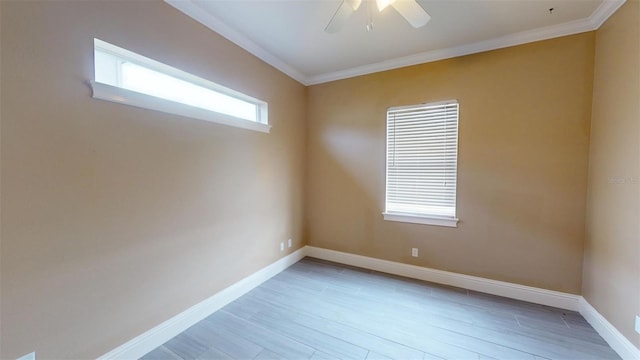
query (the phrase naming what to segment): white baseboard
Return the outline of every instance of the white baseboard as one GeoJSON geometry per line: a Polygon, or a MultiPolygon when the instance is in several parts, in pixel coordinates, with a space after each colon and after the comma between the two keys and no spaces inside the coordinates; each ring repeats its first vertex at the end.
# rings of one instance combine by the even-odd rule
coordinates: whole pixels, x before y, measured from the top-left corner
{"type": "Polygon", "coordinates": [[[579,310],[579,300],[582,296],[511,283],[428,268],[368,257],[310,246],[306,246],[306,255],[312,257],[363,268],[421,280],[473,290],[481,292],[560,308],[575,311],[579,310]]]}
{"type": "Polygon", "coordinates": [[[332,250],[306,246],[234,284],[155,327],[102,356],[97,360],[124,359],[137,359],[151,351],[213,313],[294,264],[306,256],[382,272],[481,292],[579,312],[624,360],[640,360],[640,351],[586,301],[582,296],[483,278],[379,259],[332,250]]]}
{"type": "Polygon", "coordinates": [[[98,360],[117,359],[137,359],[151,351],[213,313],[261,284],[302,259],[306,253],[306,248],[302,248],[230,286],[179,314],[173,317],[98,358],[98,360]]]}
{"type": "Polygon", "coordinates": [[[311,257],[382,272],[436,283],[453,286],[530,302],[579,312],[620,357],[625,360],[640,360],[640,350],[636,347],[609,322],[588,303],[582,296],[543,289],[439,270],[384,260],[315,247],[307,246],[305,254],[311,257]]]}
{"type": "Polygon", "coordinates": [[[587,300],[582,297],[581,296],[579,304],[579,312],[587,321],[603,338],[620,357],[625,360],[636,360],[640,359],[640,350],[636,347],[593,307],[587,300]]]}

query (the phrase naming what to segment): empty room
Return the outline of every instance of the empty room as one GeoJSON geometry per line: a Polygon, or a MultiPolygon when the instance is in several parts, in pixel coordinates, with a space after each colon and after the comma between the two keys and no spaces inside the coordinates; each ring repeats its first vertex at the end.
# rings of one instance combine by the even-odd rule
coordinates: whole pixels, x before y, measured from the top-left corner
{"type": "Polygon", "coordinates": [[[46,1],[0,0],[0,360],[72,359],[415,359],[640,360],[640,0],[242,0],[46,1]]]}

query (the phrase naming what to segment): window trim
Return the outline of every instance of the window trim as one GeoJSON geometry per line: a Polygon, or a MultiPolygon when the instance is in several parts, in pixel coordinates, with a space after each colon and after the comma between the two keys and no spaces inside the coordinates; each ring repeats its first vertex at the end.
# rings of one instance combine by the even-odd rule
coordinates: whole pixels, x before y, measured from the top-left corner
{"type": "MultiPolygon", "coordinates": [[[[458,104],[458,127],[456,133],[456,142],[458,142],[459,134],[459,101],[455,99],[441,101],[424,103],[412,105],[391,107],[387,108],[385,120],[385,200],[384,205],[385,209],[382,213],[384,221],[390,221],[410,223],[416,224],[431,225],[457,228],[460,220],[457,216],[458,209],[457,206],[457,194],[458,190],[457,183],[457,173],[456,176],[456,192],[455,215],[452,217],[442,217],[434,215],[430,215],[401,212],[387,211],[388,181],[388,153],[389,149],[388,136],[388,114],[390,111],[410,109],[422,106],[434,106],[450,104],[458,104]]],[[[456,174],[458,160],[459,144],[456,145],[456,174]]]]}
{"type": "Polygon", "coordinates": [[[96,75],[94,71],[94,80],[88,80],[89,85],[92,89],[92,97],[98,99],[173,114],[211,122],[266,133],[270,132],[271,127],[268,123],[268,104],[264,101],[252,97],[154,60],[108,43],[98,39],[94,39],[94,51],[99,50],[151,70],[162,73],[207,89],[256,105],[257,111],[256,117],[258,121],[253,121],[202,108],[142,93],[116,86],[96,81],[96,75]]]}
{"type": "Polygon", "coordinates": [[[440,218],[421,215],[417,214],[413,214],[390,212],[384,212],[382,213],[384,220],[389,221],[401,222],[419,224],[440,226],[447,227],[457,227],[459,220],[458,218],[440,218]]]}

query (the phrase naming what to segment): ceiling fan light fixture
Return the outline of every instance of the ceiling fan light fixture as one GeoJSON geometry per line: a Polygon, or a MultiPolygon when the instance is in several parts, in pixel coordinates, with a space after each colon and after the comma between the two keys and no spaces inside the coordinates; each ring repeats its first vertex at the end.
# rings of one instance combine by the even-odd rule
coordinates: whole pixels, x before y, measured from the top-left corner
{"type": "MultiPolygon", "coordinates": [[[[381,12],[390,5],[415,28],[423,27],[430,20],[430,16],[421,6],[416,0],[376,0],[377,9],[381,12]]],[[[343,0],[326,27],[325,32],[332,34],[337,32],[342,28],[344,24],[358,9],[364,0],[343,0]]],[[[367,21],[366,25],[367,31],[371,31],[373,23],[372,4],[374,0],[367,0],[367,21]]]]}
{"type": "Polygon", "coordinates": [[[379,12],[382,12],[385,8],[394,3],[395,0],[376,0],[376,2],[379,12]]]}

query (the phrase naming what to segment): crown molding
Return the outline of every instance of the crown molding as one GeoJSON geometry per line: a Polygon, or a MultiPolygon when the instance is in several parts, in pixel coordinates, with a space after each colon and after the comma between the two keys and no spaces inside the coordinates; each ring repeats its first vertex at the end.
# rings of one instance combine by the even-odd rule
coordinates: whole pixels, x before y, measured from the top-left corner
{"type": "Polygon", "coordinates": [[[318,84],[363,75],[409,66],[468,55],[493,50],[559,37],[566,36],[589,31],[594,30],[591,23],[588,19],[583,19],[547,27],[540,28],[464,45],[420,53],[416,54],[352,68],[311,77],[306,81],[311,85],[318,84]]]}
{"type": "Polygon", "coordinates": [[[612,15],[627,1],[625,0],[604,0],[601,4],[592,14],[588,19],[589,19],[593,27],[593,30],[596,30],[612,15]]]}
{"type": "Polygon", "coordinates": [[[356,67],[311,77],[307,79],[308,85],[312,85],[399,68],[462,56],[534,42],[596,30],[627,0],[606,0],[592,13],[591,17],[551,26],[534,29],[474,43],[448,48],[425,52],[408,56],[356,67]]]}
{"type": "Polygon", "coordinates": [[[222,36],[260,59],[270,65],[302,84],[307,85],[305,81],[306,77],[300,72],[250,39],[246,36],[227,25],[222,21],[208,12],[191,0],[163,0],[168,4],[222,36]]]}
{"type": "Polygon", "coordinates": [[[430,51],[337,71],[311,76],[307,76],[257,44],[241,33],[233,29],[220,20],[203,9],[191,0],[164,0],[165,2],[264,61],[304,85],[312,85],[354,77],[409,66],[441,60],[513,46],[591,31],[596,30],[614,13],[624,4],[627,0],[604,0],[600,5],[589,17],[556,25],[529,30],[483,41],[447,48],[430,51]]]}

